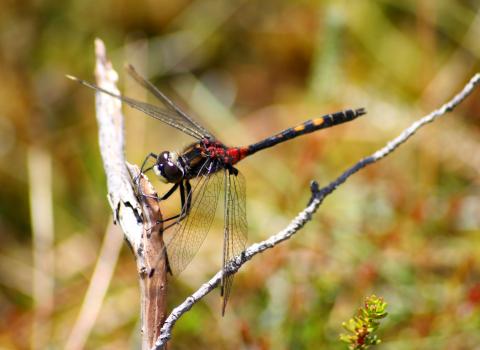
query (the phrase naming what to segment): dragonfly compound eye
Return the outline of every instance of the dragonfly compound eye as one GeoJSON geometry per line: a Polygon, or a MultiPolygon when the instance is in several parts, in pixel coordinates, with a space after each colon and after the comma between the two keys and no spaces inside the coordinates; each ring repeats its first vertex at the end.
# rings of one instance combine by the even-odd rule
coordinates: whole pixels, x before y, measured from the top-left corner
{"type": "Polygon", "coordinates": [[[183,177],[183,173],[182,171],[177,164],[173,163],[174,162],[167,161],[164,165],[163,169],[164,177],[171,183],[175,183],[179,182],[182,178],[183,177]]]}
{"type": "Polygon", "coordinates": [[[168,152],[162,152],[157,159],[157,163],[154,165],[153,169],[155,173],[160,179],[162,182],[169,183],[178,183],[183,177],[184,173],[180,166],[176,160],[175,154],[168,152]]]}

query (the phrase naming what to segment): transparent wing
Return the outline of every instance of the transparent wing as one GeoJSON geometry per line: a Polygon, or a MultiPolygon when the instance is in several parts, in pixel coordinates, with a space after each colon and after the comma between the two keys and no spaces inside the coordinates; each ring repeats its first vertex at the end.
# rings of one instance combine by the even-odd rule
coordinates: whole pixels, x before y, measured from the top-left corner
{"type": "Polygon", "coordinates": [[[226,170],[224,173],[225,182],[224,199],[225,220],[224,227],[223,271],[224,271],[222,282],[221,293],[223,298],[222,315],[224,314],[233,283],[234,275],[230,275],[226,276],[225,272],[231,259],[238,255],[244,251],[247,240],[248,229],[246,211],[246,202],[245,179],[239,171],[236,175],[226,170]]]}
{"type": "MultiPolygon", "coordinates": [[[[196,182],[187,196],[191,196],[191,206],[190,211],[186,217],[173,227],[173,233],[167,240],[166,246],[170,267],[173,274],[177,274],[184,270],[197,252],[208,233],[214,218],[218,202],[219,195],[223,182],[223,174],[221,171],[211,174],[202,175],[195,179],[196,182]]],[[[186,206],[181,211],[186,212],[186,206]]],[[[210,166],[214,163],[210,162],[210,166]]]]}
{"type": "Polygon", "coordinates": [[[196,129],[204,135],[202,136],[213,138],[210,132],[209,132],[202,126],[192,118],[164,94],[149,81],[139,74],[132,65],[127,65],[126,70],[130,75],[136,82],[147,90],[159,100],[163,103],[163,105],[176,114],[188,122],[195,129],[196,129]]]}
{"type": "Polygon", "coordinates": [[[191,121],[191,118],[186,119],[183,115],[179,114],[174,111],[163,108],[143,102],[141,102],[131,98],[113,93],[86,81],[71,76],[67,76],[77,82],[96,91],[102,92],[120,100],[131,107],[140,111],[175,128],[196,139],[200,140],[211,135],[207,134],[204,134],[204,130],[191,121]]]}

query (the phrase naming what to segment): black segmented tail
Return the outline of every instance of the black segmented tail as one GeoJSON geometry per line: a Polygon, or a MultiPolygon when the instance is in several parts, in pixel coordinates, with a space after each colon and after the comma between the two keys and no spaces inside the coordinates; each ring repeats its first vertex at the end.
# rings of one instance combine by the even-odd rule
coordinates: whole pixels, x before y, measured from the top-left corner
{"type": "Polygon", "coordinates": [[[353,110],[351,109],[327,115],[314,119],[309,120],[295,127],[287,129],[275,135],[254,144],[247,146],[247,156],[260,150],[271,147],[277,144],[304,134],[310,133],[320,129],[327,128],[339,124],[350,121],[362,115],[366,114],[366,110],[363,108],[353,110]]]}

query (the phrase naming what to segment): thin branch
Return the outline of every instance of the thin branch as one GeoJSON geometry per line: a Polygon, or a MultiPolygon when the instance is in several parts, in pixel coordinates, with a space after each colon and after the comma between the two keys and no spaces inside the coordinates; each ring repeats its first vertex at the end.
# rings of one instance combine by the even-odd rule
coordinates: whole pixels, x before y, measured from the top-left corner
{"type": "MultiPolygon", "coordinates": [[[[376,162],[391,153],[415,134],[415,132],[425,125],[432,122],[439,117],[451,111],[470,95],[478,84],[480,84],[480,74],[476,74],[466,85],[463,90],[443,106],[418,120],[385,146],[374,153],[372,155],[362,159],[353,166],[348,169],[328,185],[319,190],[317,182],[312,182],[311,186],[312,196],[307,207],[296,216],[285,229],[265,240],[259,243],[256,243],[247,248],[241,255],[236,257],[230,262],[227,273],[232,274],[236,273],[240,267],[254,256],[290,238],[304,226],[309,221],[320,206],[324,199],[343,183],[352,175],[361,169],[376,162]]],[[[152,349],[157,350],[161,349],[171,337],[172,330],[175,324],[182,315],[192,308],[192,306],[218,286],[222,278],[222,271],[218,271],[209,281],[204,284],[194,293],[172,311],[165,321],[155,345],[152,349]]]]}

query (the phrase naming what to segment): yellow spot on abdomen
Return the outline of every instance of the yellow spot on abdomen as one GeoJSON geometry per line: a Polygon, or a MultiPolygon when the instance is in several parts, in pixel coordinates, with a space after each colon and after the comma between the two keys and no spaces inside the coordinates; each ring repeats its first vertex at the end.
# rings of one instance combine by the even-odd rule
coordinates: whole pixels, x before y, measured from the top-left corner
{"type": "Polygon", "coordinates": [[[299,132],[305,129],[305,127],[302,123],[302,125],[297,126],[293,129],[297,132],[299,132]]]}
{"type": "Polygon", "coordinates": [[[314,126],[318,126],[324,123],[324,119],[322,118],[317,118],[312,121],[314,126]]]}

